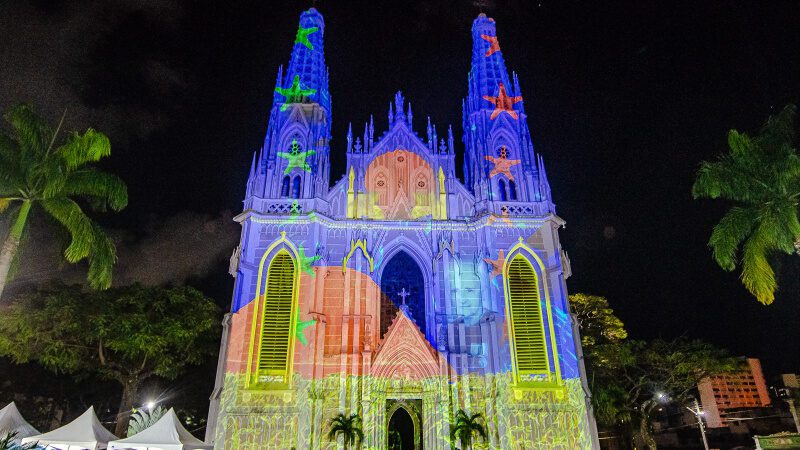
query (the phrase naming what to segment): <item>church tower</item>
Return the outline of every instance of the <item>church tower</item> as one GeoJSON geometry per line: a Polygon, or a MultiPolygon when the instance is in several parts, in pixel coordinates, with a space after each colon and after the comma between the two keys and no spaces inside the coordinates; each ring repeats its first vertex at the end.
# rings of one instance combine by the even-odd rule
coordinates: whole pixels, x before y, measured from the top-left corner
{"type": "Polygon", "coordinates": [[[507,73],[493,20],[482,14],[472,24],[472,66],[468,76],[469,93],[463,104],[464,183],[455,176],[456,138],[451,126],[439,136],[434,119],[416,120],[421,132],[417,133],[411,105],[399,91],[389,101],[387,129],[380,131],[371,116],[360,134],[350,126],[337,151],[346,162],[345,176],[330,186],[331,101],[323,49],[324,20],[314,7],[302,13],[287,70],[279,69],[263,147],[254,157],[247,182],[243,211],[234,219],[242,225],[241,240],[231,259],[230,273],[236,278],[230,314],[226,315],[215,388],[211,400],[206,436],[219,449],[277,450],[298,449],[330,450],[343,448],[342,438],[327,439],[332,418],[358,415],[364,435],[362,448],[451,449],[450,429],[460,411],[485,417],[486,449],[546,448],[560,450],[597,449],[576,323],[570,314],[566,285],[571,270],[557,234],[565,222],[555,214],[541,156],[535,154],[517,76],[507,73]]]}
{"type": "Polygon", "coordinates": [[[555,212],[542,158],[535,153],[526,118],[522,93],[516,73],[509,77],[501,49],[494,19],[482,14],[473,22],[472,33],[473,46],[471,69],[468,76],[468,95],[463,104],[463,140],[465,147],[464,170],[466,185],[476,197],[476,207],[480,213],[486,211],[499,215],[512,215],[528,208],[535,208],[538,213],[555,212]]]}
{"type": "Polygon", "coordinates": [[[258,199],[290,199],[299,201],[288,203],[294,206],[294,210],[309,209],[308,200],[324,198],[328,193],[330,171],[329,158],[329,143],[331,136],[331,100],[328,88],[328,68],[325,63],[323,41],[325,25],[322,15],[313,7],[301,15],[288,69],[284,73],[283,66],[279,67],[264,145],[260,154],[255,156],[247,186],[246,207],[253,207],[258,199]]]}

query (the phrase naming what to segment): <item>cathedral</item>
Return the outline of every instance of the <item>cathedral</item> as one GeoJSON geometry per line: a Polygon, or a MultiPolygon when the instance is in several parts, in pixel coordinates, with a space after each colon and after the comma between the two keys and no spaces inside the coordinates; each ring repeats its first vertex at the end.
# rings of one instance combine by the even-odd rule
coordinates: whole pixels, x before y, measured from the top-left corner
{"type": "Polygon", "coordinates": [[[583,449],[598,448],[575,319],[570,314],[565,281],[570,275],[569,259],[560,246],[558,232],[565,222],[556,215],[543,160],[534,150],[518,78],[507,71],[493,18],[480,14],[472,25],[472,60],[462,118],[463,182],[455,174],[456,139],[452,127],[439,134],[430,121],[415,124],[410,105],[399,91],[389,103],[387,130],[376,130],[371,118],[360,135],[351,129],[331,156],[331,103],[328,68],[324,60],[324,17],[314,8],[302,13],[289,64],[279,69],[263,147],[253,160],[246,186],[243,212],[236,217],[242,228],[240,243],[230,261],[235,284],[230,314],[226,315],[216,385],[212,395],[207,436],[217,449],[347,449],[341,436],[329,440],[330,421],[338,415],[358,415],[363,432],[362,449],[461,449],[450,433],[458,411],[482,415],[486,439],[474,438],[474,448],[507,449],[583,449]],[[330,157],[339,158],[346,157],[346,174],[331,186],[330,157]]]}

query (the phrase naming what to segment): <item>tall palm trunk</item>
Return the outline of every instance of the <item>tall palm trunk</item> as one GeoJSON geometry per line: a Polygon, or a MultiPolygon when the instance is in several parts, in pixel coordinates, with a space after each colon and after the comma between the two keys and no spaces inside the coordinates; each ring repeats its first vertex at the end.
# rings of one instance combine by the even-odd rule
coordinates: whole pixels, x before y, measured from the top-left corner
{"type": "Polygon", "coordinates": [[[23,231],[27,221],[31,206],[30,201],[23,201],[17,216],[0,250],[0,299],[2,299],[2,295],[6,285],[12,262],[18,250],[23,231]]]}

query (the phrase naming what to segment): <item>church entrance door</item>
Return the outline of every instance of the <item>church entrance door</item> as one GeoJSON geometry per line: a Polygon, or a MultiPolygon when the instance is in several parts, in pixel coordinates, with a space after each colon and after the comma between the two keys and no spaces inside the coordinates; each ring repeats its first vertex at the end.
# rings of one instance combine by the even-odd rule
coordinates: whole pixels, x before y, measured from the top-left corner
{"type": "Polygon", "coordinates": [[[390,407],[391,416],[388,423],[387,432],[387,448],[390,450],[422,450],[420,430],[421,426],[418,413],[415,408],[410,405],[395,403],[394,407],[390,407]]]}

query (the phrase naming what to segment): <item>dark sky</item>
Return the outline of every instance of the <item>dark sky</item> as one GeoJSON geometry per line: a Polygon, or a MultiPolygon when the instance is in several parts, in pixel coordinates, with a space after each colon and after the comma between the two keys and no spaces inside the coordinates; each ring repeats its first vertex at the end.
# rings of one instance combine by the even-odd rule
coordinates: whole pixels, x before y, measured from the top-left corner
{"type": "MultiPolygon", "coordinates": [[[[800,257],[786,258],[781,268],[781,288],[774,306],[762,307],[742,289],[735,273],[725,273],[714,264],[706,244],[711,228],[725,211],[723,203],[691,200],[690,189],[698,163],[725,151],[727,129],[754,131],[767,116],[800,97],[800,10],[796,2],[661,2],[641,0],[623,2],[498,0],[486,11],[496,19],[507,67],[518,72],[537,151],[544,156],[558,211],[568,224],[561,237],[574,267],[569,290],[606,295],[635,338],[690,336],[707,339],[738,354],[762,358],[768,375],[800,368],[800,257]]],[[[288,63],[299,14],[310,1],[245,2],[128,0],[0,2],[0,108],[22,101],[33,103],[54,122],[66,107],[71,129],[98,128],[112,136],[113,156],[106,166],[128,181],[132,203],[121,216],[105,218],[105,224],[137,234],[153,223],[187,211],[212,215],[240,210],[249,162],[263,139],[278,65],[288,63]]],[[[469,1],[318,1],[326,21],[325,44],[333,101],[332,182],[343,174],[344,135],[349,120],[359,132],[372,112],[379,135],[385,129],[388,103],[398,88],[412,101],[417,131],[424,134],[424,117],[430,115],[441,131],[452,122],[460,144],[461,99],[465,96],[471,51],[470,25],[479,10],[469,1]]],[[[231,287],[222,259],[206,287],[226,305],[231,287]]]]}

